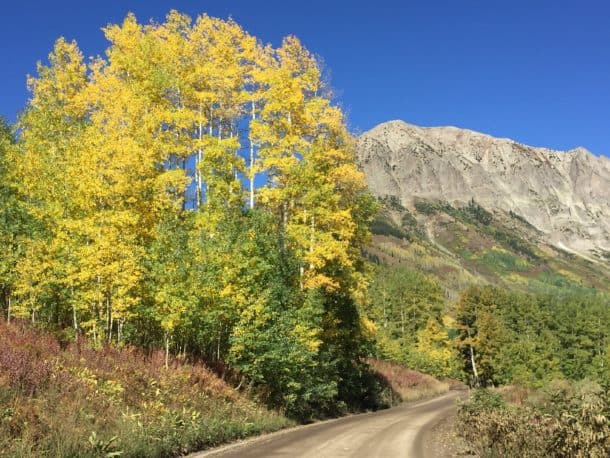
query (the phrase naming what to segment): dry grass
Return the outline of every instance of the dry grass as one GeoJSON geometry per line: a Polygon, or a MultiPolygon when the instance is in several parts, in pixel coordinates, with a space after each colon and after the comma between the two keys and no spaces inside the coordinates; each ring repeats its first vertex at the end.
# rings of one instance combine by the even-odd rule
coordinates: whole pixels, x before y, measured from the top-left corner
{"type": "Polygon", "coordinates": [[[468,401],[461,403],[458,409],[457,426],[460,435],[464,438],[473,454],[484,458],[501,456],[542,458],[551,457],[599,458],[610,456],[610,405],[607,390],[591,381],[569,382],[562,380],[550,384],[537,392],[512,386],[496,390],[475,390],[468,401]]]}
{"type": "Polygon", "coordinates": [[[537,398],[538,394],[536,390],[522,386],[518,385],[506,385],[491,391],[497,392],[507,403],[521,406],[524,405],[533,398],[537,398]]]}
{"type": "Polygon", "coordinates": [[[436,396],[448,392],[450,388],[450,382],[446,381],[440,381],[431,376],[405,367],[395,363],[373,359],[366,360],[372,368],[391,388],[395,393],[399,395],[402,401],[411,401],[436,396]]]}

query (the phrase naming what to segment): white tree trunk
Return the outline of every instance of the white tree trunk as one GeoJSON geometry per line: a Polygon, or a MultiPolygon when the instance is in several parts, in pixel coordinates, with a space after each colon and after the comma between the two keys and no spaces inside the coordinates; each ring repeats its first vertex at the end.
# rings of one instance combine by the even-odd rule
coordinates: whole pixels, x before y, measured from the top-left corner
{"type": "MultiPolygon", "coordinates": [[[[202,203],[202,177],[200,169],[203,154],[201,145],[199,145],[196,162],[196,188],[196,205],[198,209],[202,203]]],[[[200,105],[199,112],[198,138],[200,142],[202,141],[203,131],[203,126],[201,116],[202,112],[202,108],[200,105]]]]}
{"type": "Polygon", "coordinates": [[[112,330],[112,315],[111,310],[110,299],[108,295],[106,298],[106,327],[107,341],[110,342],[112,330]]]}
{"type": "Polygon", "coordinates": [[[479,379],[478,372],[476,367],[474,351],[472,345],[469,346],[471,363],[474,378],[475,386],[479,386],[479,379]]]}
{"type": "Polygon", "coordinates": [[[72,306],[73,316],[73,326],[76,333],[78,333],[78,325],[76,309],[75,303],[74,302],[72,306]]]}
{"type": "Polygon", "coordinates": [[[168,332],[166,332],[165,335],[165,368],[168,369],[169,363],[169,345],[170,337],[168,332]]]}

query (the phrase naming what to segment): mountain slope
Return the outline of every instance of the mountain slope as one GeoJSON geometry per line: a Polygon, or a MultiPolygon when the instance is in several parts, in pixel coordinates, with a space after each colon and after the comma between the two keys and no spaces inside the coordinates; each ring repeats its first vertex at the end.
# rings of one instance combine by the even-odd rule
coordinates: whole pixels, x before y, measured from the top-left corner
{"type": "Polygon", "coordinates": [[[513,214],[527,222],[537,230],[541,241],[560,249],[576,253],[591,260],[606,264],[610,255],[610,159],[603,157],[597,157],[582,148],[564,152],[526,146],[508,139],[500,139],[471,131],[452,127],[421,128],[397,120],[379,125],[358,138],[359,161],[371,190],[377,197],[394,196],[408,209],[413,209],[417,199],[445,201],[456,207],[463,206],[473,199],[487,210],[513,214]]]}
{"type": "Polygon", "coordinates": [[[450,301],[468,286],[474,284],[493,284],[516,290],[543,293],[561,290],[588,293],[594,290],[607,291],[610,286],[610,276],[606,265],[601,262],[595,262],[556,247],[546,242],[543,234],[518,215],[497,210],[489,212],[472,200],[465,206],[454,206],[444,201],[416,198],[413,209],[404,208],[396,198],[380,198],[382,207],[372,227],[373,242],[366,252],[372,262],[394,266],[404,266],[432,276],[444,287],[447,297],[450,301]]]}

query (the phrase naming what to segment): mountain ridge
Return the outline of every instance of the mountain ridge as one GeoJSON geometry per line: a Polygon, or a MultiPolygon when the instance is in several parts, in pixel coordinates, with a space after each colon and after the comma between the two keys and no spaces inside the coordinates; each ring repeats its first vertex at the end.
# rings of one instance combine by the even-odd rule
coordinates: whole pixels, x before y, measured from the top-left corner
{"type": "Polygon", "coordinates": [[[610,160],[603,156],[597,156],[582,147],[564,151],[528,146],[507,138],[498,138],[482,133],[452,126],[434,127],[419,127],[397,119],[379,125],[361,135],[357,140],[358,161],[371,191],[376,197],[394,196],[407,208],[413,208],[416,199],[435,199],[462,206],[473,199],[488,210],[498,210],[517,214],[544,234],[547,242],[559,248],[605,264],[610,253],[610,160]]]}
{"type": "Polygon", "coordinates": [[[422,126],[410,123],[400,119],[392,119],[381,123],[357,135],[362,136],[369,133],[382,126],[395,124],[425,130],[441,130],[443,129],[464,132],[492,139],[505,141],[529,148],[547,150],[553,152],[570,154],[569,153],[583,152],[591,155],[596,158],[601,158],[610,163],[610,156],[602,153],[598,154],[595,153],[583,145],[579,145],[568,149],[560,149],[537,145],[532,145],[509,137],[501,136],[497,136],[465,127],[461,127],[449,124],[447,125],[422,126]]]}

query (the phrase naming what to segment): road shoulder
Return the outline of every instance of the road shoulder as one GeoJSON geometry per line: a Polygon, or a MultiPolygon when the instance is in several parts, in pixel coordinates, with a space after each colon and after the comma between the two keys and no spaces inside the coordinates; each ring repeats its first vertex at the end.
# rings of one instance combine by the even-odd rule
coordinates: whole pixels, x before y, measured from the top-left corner
{"type": "Polygon", "coordinates": [[[468,452],[469,448],[462,438],[460,437],[456,428],[456,414],[455,412],[450,415],[437,420],[428,428],[423,431],[418,439],[423,444],[422,453],[424,457],[437,458],[449,458],[472,457],[473,455],[468,452]]]}

